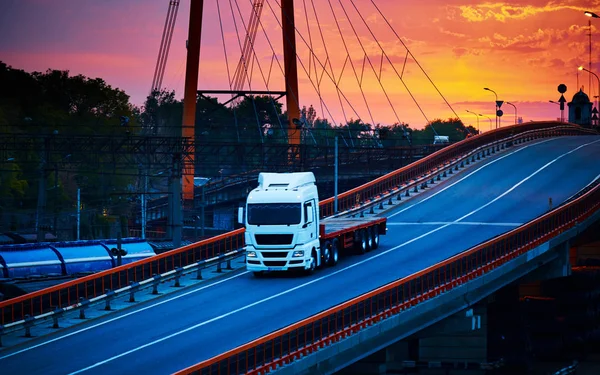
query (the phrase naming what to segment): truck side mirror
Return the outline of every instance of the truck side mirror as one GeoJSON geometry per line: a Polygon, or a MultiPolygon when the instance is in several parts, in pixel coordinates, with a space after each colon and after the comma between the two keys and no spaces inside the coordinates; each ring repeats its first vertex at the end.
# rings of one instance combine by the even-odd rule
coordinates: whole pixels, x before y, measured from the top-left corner
{"type": "Polygon", "coordinates": [[[244,208],[242,207],[238,207],[238,223],[240,224],[244,224],[244,208]]]}
{"type": "Polygon", "coordinates": [[[313,212],[311,208],[310,207],[307,211],[306,223],[310,223],[314,221],[313,214],[313,212]]]}

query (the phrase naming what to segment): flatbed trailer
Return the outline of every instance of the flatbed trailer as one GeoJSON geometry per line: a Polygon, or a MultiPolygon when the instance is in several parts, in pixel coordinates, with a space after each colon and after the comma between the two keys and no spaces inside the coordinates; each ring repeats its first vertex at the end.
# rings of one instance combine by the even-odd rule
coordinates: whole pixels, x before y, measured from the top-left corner
{"type": "Polygon", "coordinates": [[[320,234],[321,248],[337,246],[337,249],[331,249],[334,251],[341,251],[356,250],[362,254],[368,251],[376,249],[379,245],[379,236],[386,234],[387,228],[387,218],[383,217],[364,217],[362,218],[327,218],[322,220],[320,224],[320,234]],[[332,243],[337,240],[337,243],[332,243]]]}

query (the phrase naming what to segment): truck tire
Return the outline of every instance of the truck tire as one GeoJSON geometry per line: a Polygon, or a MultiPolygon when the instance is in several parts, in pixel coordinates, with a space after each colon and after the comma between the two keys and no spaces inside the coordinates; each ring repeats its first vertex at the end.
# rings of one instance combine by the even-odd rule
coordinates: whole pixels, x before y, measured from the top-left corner
{"type": "Polygon", "coordinates": [[[367,243],[366,234],[364,229],[359,229],[356,235],[358,237],[356,238],[355,247],[359,254],[365,254],[367,251],[367,243]]]}
{"type": "Polygon", "coordinates": [[[322,256],[322,260],[321,264],[323,268],[324,267],[330,264],[331,260],[332,252],[332,242],[328,240],[323,243],[321,250],[322,256]]]}
{"type": "Polygon", "coordinates": [[[331,247],[331,252],[330,260],[328,264],[328,266],[334,266],[337,264],[339,256],[339,240],[336,238],[332,240],[331,247]]]}
{"type": "Polygon", "coordinates": [[[379,244],[379,227],[380,226],[376,225],[371,228],[372,240],[372,249],[374,250],[378,248],[379,244]]]}
{"type": "Polygon", "coordinates": [[[366,240],[366,246],[367,252],[372,250],[373,248],[373,242],[372,227],[368,228],[364,228],[366,240]]]}
{"type": "Polygon", "coordinates": [[[311,252],[311,264],[308,270],[306,270],[306,273],[309,275],[313,274],[315,272],[317,265],[317,260],[316,251],[313,249],[311,252]]]}

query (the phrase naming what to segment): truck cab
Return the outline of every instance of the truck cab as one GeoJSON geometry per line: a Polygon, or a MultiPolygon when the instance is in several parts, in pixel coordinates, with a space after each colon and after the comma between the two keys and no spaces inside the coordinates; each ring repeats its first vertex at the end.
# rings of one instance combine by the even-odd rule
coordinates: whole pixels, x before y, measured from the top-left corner
{"type": "Polygon", "coordinates": [[[245,224],[246,264],[248,270],[258,274],[264,271],[282,271],[296,269],[313,272],[320,264],[319,217],[319,203],[317,187],[315,183],[315,178],[312,172],[301,172],[297,173],[260,173],[258,179],[258,186],[249,193],[245,206],[240,208],[238,214],[238,222],[245,224]]]}

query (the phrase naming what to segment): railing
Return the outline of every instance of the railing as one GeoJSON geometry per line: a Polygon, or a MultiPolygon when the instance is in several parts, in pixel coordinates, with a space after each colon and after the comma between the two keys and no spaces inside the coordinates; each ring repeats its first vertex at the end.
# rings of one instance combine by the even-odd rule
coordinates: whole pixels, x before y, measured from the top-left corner
{"type": "Polygon", "coordinates": [[[585,194],[562,206],[518,228],[414,274],[384,286],[265,336],[181,371],[177,375],[192,374],[211,375],[250,374],[265,373],[280,366],[288,364],[296,359],[336,342],[373,324],[437,296],[485,274],[536,247],[581,222],[600,209],[600,185],[585,194]]]}
{"type": "MultiPolygon", "coordinates": [[[[369,201],[400,187],[453,159],[460,157],[477,148],[488,145],[496,145],[510,138],[518,139],[524,133],[532,133],[538,131],[536,135],[549,136],[575,134],[598,134],[597,132],[572,125],[566,125],[554,122],[537,122],[524,125],[513,125],[487,132],[454,144],[432,154],[412,164],[397,170],[358,187],[338,195],[338,211],[344,211],[349,210],[363,202],[369,201]]],[[[334,199],[333,197],[320,202],[320,213],[322,217],[331,216],[334,212],[334,199]]]]}
{"type": "MultiPolygon", "coordinates": [[[[0,332],[4,325],[25,319],[27,314],[30,317],[79,303],[81,297],[87,300],[104,294],[107,289],[114,290],[172,270],[240,248],[244,245],[243,228],[219,236],[164,253],[159,255],[48,288],[19,297],[0,302],[0,332]]],[[[447,167],[449,161],[456,160],[483,146],[500,143],[500,139],[510,137],[514,140],[544,136],[573,134],[598,133],[576,126],[553,122],[540,122],[506,127],[473,137],[447,147],[412,164],[345,193],[339,195],[339,211],[348,211],[373,201],[378,197],[387,194],[441,166],[447,167]]],[[[321,216],[325,217],[333,215],[333,197],[319,203],[321,216]]]]}
{"type": "Polygon", "coordinates": [[[244,229],[240,229],[145,259],[87,276],[15,298],[0,302],[0,325],[4,325],[48,312],[56,309],[78,304],[81,298],[88,300],[105,294],[107,290],[112,291],[126,287],[161,274],[191,265],[207,259],[216,258],[220,261],[219,257],[234,250],[241,249],[244,244],[244,229]]]}

